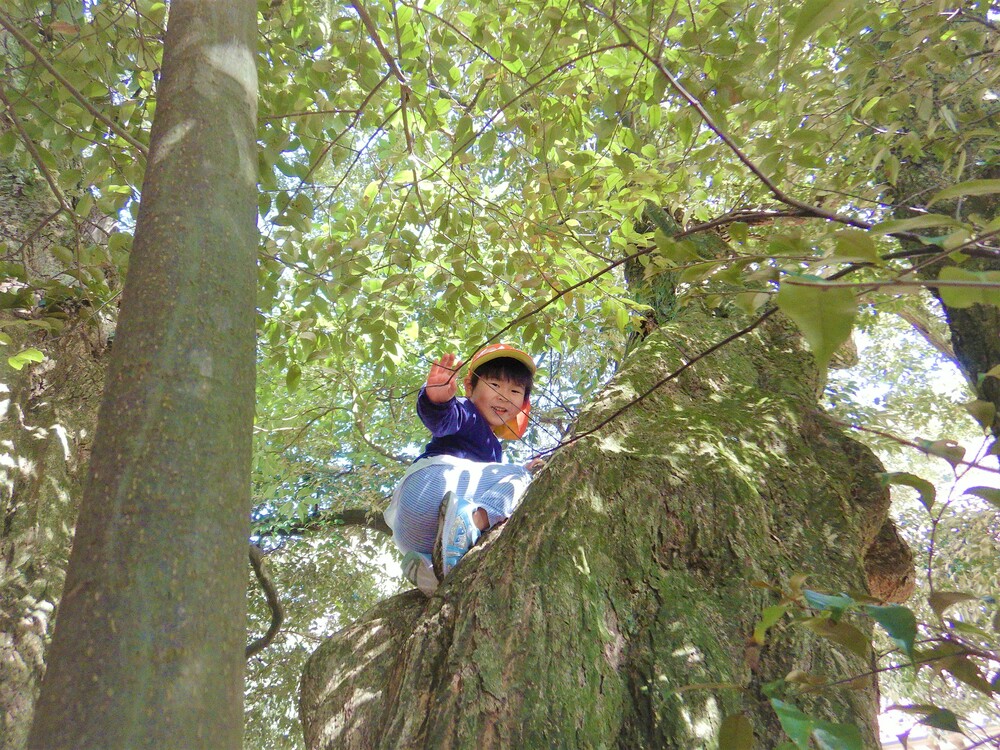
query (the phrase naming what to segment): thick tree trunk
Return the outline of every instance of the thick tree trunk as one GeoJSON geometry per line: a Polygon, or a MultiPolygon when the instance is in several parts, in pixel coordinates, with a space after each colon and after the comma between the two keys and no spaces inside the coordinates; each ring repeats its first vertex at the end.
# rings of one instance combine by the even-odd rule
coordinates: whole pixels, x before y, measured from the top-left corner
{"type": "MultiPolygon", "coordinates": [[[[943,308],[950,332],[955,361],[965,378],[976,391],[979,399],[993,404],[996,410],[989,428],[994,436],[1000,438],[1000,378],[982,376],[1000,364],[1000,307],[975,303],[969,307],[954,307],[945,303],[936,289],[932,288],[943,308]]],[[[924,162],[906,162],[901,170],[896,192],[906,196],[932,194],[954,183],[950,174],[944,174],[939,164],[929,159],[924,162]]],[[[943,202],[933,206],[936,212],[967,220],[973,217],[995,217],[1000,207],[1000,198],[995,194],[980,196],[968,196],[956,201],[943,202]]],[[[917,256],[914,262],[922,279],[937,279],[943,267],[958,265],[952,257],[944,257],[928,265],[923,256],[917,256]]],[[[978,166],[968,169],[963,179],[999,179],[1000,171],[988,158],[968,160],[978,166]]],[[[971,257],[960,263],[963,269],[980,272],[1000,272],[1000,257],[971,257]]],[[[902,241],[903,248],[916,253],[927,250],[915,241],[902,241]]],[[[899,218],[911,218],[913,213],[908,206],[901,206],[896,213],[899,218]]],[[[971,141],[969,148],[992,148],[994,143],[983,144],[971,141]]],[[[940,230],[928,230],[928,236],[940,230]]]]}
{"type": "MultiPolygon", "coordinates": [[[[859,677],[846,685],[793,699],[810,716],[860,726],[865,747],[876,747],[876,686],[871,661],[844,650],[800,627],[778,624],[761,651],[749,641],[763,608],[777,601],[774,592],[751,585],[755,580],[781,585],[803,573],[816,588],[864,591],[866,584],[865,556],[886,519],[889,497],[875,475],[882,469],[870,451],[841,433],[815,405],[816,374],[788,326],[775,319],[679,376],[593,434],[562,450],[534,483],[520,509],[497,537],[469,554],[435,596],[427,600],[413,591],[382,603],[365,618],[328,639],[312,656],[302,679],[300,710],[308,748],[717,748],[722,718],[742,712],[753,725],[759,747],[776,747],[784,740],[761,686],[799,669],[832,681],[859,677]]],[[[578,425],[578,436],[600,423],[683,362],[683,357],[732,332],[729,322],[690,314],[652,333],[578,425]]],[[[886,574],[897,561],[875,557],[871,574],[886,574]]]]}
{"type": "Polygon", "coordinates": [[[174,0],[171,7],[150,157],[122,309],[63,597],[29,745],[35,748],[239,747],[241,743],[250,452],[254,386],[255,208],[255,4],[249,0],[174,0]]]}

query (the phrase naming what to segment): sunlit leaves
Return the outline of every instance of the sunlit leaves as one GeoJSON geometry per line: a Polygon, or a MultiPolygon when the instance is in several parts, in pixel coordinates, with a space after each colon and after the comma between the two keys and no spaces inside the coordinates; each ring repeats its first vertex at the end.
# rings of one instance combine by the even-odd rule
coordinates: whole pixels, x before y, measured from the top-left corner
{"type": "Polygon", "coordinates": [[[1000,307],[1000,272],[996,271],[977,272],[954,266],[946,266],[939,272],[939,278],[943,283],[938,288],[942,300],[951,307],[967,308],[975,304],[987,304],[1000,307]]]}
{"type": "Polygon", "coordinates": [[[44,361],[45,355],[35,347],[30,347],[21,351],[14,355],[7,358],[7,362],[10,367],[16,370],[20,370],[30,363],[38,363],[44,361]]]}
{"type": "Polygon", "coordinates": [[[959,183],[938,192],[928,201],[929,205],[959,197],[967,196],[990,195],[1000,193],[1000,179],[978,179],[959,183]]]}

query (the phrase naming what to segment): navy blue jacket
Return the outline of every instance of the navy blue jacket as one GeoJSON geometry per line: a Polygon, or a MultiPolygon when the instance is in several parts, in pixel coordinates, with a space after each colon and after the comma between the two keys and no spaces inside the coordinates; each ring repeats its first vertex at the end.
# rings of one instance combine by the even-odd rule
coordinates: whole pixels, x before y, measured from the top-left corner
{"type": "Polygon", "coordinates": [[[442,404],[435,404],[426,395],[422,387],[417,400],[417,414],[433,436],[419,459],[444,454],[481,462],[502,463],[502,452],[500,444],[492,429],[473,404],[466,398],[456,397],[442,404]]]}

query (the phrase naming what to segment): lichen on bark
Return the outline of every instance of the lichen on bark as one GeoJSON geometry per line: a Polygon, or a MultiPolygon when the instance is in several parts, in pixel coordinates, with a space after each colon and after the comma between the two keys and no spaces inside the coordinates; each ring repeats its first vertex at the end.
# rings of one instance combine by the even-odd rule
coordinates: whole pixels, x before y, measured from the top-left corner
{"type": "MultiPolygon", "coordinates": [[[[760,687],[798,668],[832,680],[868,673],[872,661],[845,652],[801,628],[775,626],[762,652],[747,646],[760,612],[775,596],[752,581],[777,584],[804,573],[819,588],[864,590],[864,555],[886,520],[889,496],[875,476],[881,468],[871,452],[844,435],[815,405],[816,372],[787,323],[772,321],[669,382],[595,433],[561,450],[534,483],[520,508],[499,535],[472,551],[432,599],[409,593],[382,603],[367,617],[335,635],[312,656],[302,680],[301,714],[309,748],[547,747],[588,748],[620,747],[715,748],[722,718],[740,711],[749,718],[763,747],[777,746],[780,730],[760,687]]],[[[657,382],[705,344],[733,332],[732,322],[690,312],[652,333],[578,423],[580,436],[657,382]]],[[[811,716],[859,725],[868,746],[875,743],[876,686],[869,676],[851,689],[833,689],[799,702],[811,716]]]]}

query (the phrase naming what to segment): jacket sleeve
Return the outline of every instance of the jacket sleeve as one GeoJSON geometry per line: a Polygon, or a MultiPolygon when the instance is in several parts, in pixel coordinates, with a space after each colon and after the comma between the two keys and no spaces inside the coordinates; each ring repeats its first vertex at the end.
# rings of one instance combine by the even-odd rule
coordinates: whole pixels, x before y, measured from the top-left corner
{"type": "Polygon", "coordinates": [[[430,431],[434,437],[441,437],[457,433],[469,426],[472,420],[467,400],[456,397],[447,402],[439,404],[433,402],[426,396],[425,389],[421,388],[417,401],[417,413],[423,423],[430,431]]]}

